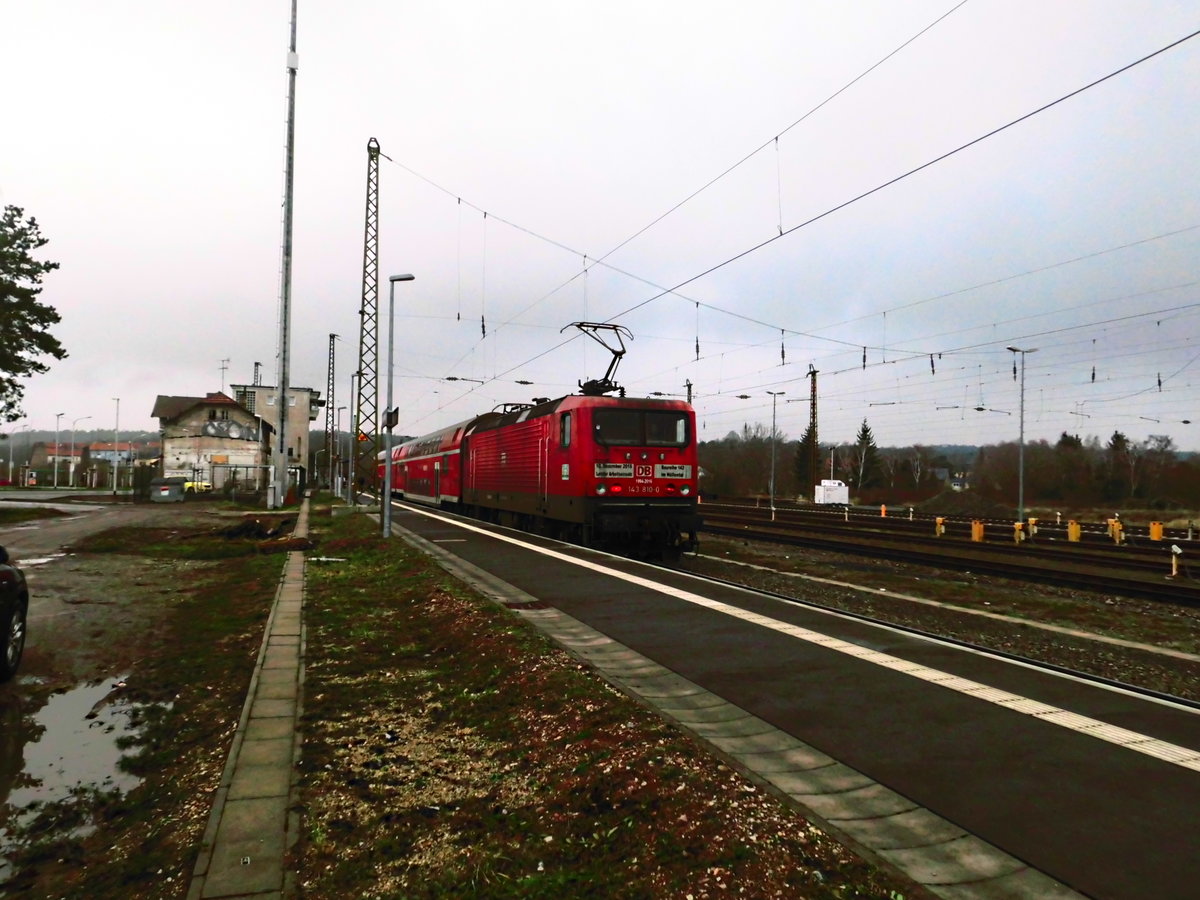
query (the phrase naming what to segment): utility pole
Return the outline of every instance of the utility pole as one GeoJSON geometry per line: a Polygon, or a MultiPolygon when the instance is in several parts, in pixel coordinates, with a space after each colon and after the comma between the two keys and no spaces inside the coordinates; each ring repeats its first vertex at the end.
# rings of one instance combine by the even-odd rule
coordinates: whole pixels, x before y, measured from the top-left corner
{"type": "Polygon", "coordinates": [[[278,412],[277,443],[278,457],[275,461],[273,484],[268,496],[268,508],[281,508],[284,504],[288,488],[289,472],[287,423],[289,391],[290,335],[294,173],[295,101],[298,62],[296,39],[297,0],[292,0],[289,50],[287,58],[288,84],[285,179],[279,327],[278,388],[277,408],[278,412]]]}
{"type": "Polygon", "coordinates": [[[224,358],[220,360],[219,368],[221,375],[221,393],[224,393],[225,389],[225,374],[229,367],[228,365],[232,360],[229,358],[224,358]]]}
{"type": "Polygon", "coordinates": [[[378,398],[378,259],[379,219],[378,204],[380,145],[372,136],[367,144],[368,160],[364,237],[364,255],[360,320],[357,399],[354,418],[356,425],[354,452],[359,477],[375,488],[377,479],[377,456],[379,448],[378,398]]]}

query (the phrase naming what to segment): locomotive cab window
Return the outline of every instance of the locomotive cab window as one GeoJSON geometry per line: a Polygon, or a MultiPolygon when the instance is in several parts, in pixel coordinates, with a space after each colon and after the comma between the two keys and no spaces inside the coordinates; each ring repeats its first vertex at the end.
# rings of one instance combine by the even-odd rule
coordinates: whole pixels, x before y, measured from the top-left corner
{"type": "Polygon", "coordinates": [[[594,413],[594,434],[596,442],[603,445],[686,446],[688,439],[687,417],[683,411],[664,410],[596,409],[594,413]]]}
{"type": "Polygon", "coordinates": [[[645,413],[646,444],[653,446],[684,446],[687,442],[687,418],[683,413],[671,411],[649,412],[645,413]]]}
{"type": "Polygon", "coordinates": [[[565,449],[569,447],[571,443],[571,420],[572,422],[571,412],[560,414],[560,447],[565,449]]]}

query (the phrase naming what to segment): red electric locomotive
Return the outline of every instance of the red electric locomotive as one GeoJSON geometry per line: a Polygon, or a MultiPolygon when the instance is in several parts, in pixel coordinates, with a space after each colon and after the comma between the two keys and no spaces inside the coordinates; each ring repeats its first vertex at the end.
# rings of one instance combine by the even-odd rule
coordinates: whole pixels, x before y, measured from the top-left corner
{"type": "MultiPolygon", "coordinates": [[[[392,453],[394,494],[402,499],[458,509],[478,518],[590,546],[598,546],[639,556],[672,559],[698,545],[698,469],[694,410],[681,400],[603,396],[617,387],[610,379],[620,355],[616,350],[606,378],[581,384],[581,394],[494,411],[397,446],[392,453]]],[[[578,322],[576,327],[612,329],[620,337],[619,327],[578,322]]]]}

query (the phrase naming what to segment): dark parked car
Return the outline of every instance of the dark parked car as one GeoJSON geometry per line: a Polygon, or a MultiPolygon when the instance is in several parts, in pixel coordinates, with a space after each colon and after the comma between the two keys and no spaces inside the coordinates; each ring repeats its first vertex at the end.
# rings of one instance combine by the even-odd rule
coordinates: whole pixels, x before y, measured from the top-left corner
{"type": "Polygon", "coordinates": [[[7,680],[15,674],[23,652],[25,643],[29,596],[26,580],[21,570],[10,562],[7,551],[0,546],[0,682],[7,680]]]}

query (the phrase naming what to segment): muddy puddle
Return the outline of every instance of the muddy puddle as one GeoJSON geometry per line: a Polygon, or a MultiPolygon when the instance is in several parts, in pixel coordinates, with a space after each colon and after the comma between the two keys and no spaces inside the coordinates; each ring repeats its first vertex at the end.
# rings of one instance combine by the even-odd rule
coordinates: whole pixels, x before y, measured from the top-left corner
{"type": "Polygon", "coordinates": [[[138,779],[120,769],[123,753],[117,741],[137,730],[131,723],[138,708],[124,699],[124,676],[85,684],[49,694],[40,709],[25,708],[39,692],[36,679],[23,678],[0,694],[0,896],[4,896],[3,884],[13,873],[7,857],[23,826],[27,826],[43,811],[73,799],[86,804],[86,798],[98,793],[127,792],[137,785],[138,779]]]}

